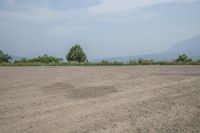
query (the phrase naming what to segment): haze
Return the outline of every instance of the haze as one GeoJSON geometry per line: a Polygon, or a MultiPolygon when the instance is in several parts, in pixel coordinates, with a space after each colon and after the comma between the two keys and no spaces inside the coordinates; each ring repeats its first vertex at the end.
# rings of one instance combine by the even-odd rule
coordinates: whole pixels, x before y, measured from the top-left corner
{"type": "Polygon", "coordinates": [[[47,54],[63,58],[71,46],[76,43],[81,45],[86,52],[89,59],[93,59],[134,55],[156,53],[162,52],[168,49],[178,42],[200,34],[200,18],[199,14],[200,10],[200,0],[41,0],[0,0],[0,49],[12,55],[24,57],[32,57],[47,53],[47,54]]]}

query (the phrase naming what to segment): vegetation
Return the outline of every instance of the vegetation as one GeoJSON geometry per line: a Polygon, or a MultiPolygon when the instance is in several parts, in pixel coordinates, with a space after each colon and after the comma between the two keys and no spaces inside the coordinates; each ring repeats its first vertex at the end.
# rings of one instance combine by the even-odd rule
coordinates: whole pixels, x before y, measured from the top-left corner
{"type": "Polygon", "coordinates": [[[49,65],[60,64],[61,62],[61,60],[52,56],[49,56],[46,54],[42,56],[38,56],[37,58],[29,59],[24,58],[20,60],[13,62],[17,65],[45,65],[45,64],[49,65]]]}
{"type": "Polygon", "coordinates": [[[4,52],[0,50],[0,63],[9,63],[10,61],[11,60],[12,60],[11,56],[6,53],[2,53],[4,52]]]}
{"type": "Polygon", "coordinates": [[[87,57],[80,45],[76,45],[72,47],[69,52],[66,56],[67,62],[64,62],[61,58],[57,58],[52,56],[49,56],[46,54],[42,56],[39,56],[35,58],[29,59],[23,58],[23,59],[12,62],[11,63],[12,58],[7,54],[4,54],[0,49],[0,65],[3,66],[111,66],[130,65],[200,65],[200,60],[194,61],[186,55],[185,54],[178,56],[176,60],[172,61],[158,61],[142,59],[135,60],[131,60],[127,63],[126,63],[118,61],[109,62],[111,61],[102,60],[101,62],[93,63],[87,61],[87,57]]]}
{"type": "Polygon", "coordinates": [[[138,62],[139,65],[153,65],[154,64],[154,60],[149,60],[139,59],[138,62]]]}
{"type": "Polygon", "coordinates": [[[90,63],[91,65],[104,66],[114,66],[119,65],[117,66],[122,65],[126,65],[122,62],[117,61],[111,62],[104,60],[100,61],[102,62],[94,63],[90,63]]]}
{"type": "Polygon", "coordinates": [[[87,57],[80,45],[75,44],[77,45],[73,46],[72,46],[69,52],[66,56],[66,58],[68,61],[69,62],[80,62],[78,63],[83,62],[87,62],[87,57]]]}
{"type": "Polygon", "coordinates": [[[181,64],[187,63],[191,63],[193,60],[192,59],[187,57],[187,55],[183,54],[181,55],[179,55],[179,56],[176,60],[177,63],[183,63],[181,64]]]}

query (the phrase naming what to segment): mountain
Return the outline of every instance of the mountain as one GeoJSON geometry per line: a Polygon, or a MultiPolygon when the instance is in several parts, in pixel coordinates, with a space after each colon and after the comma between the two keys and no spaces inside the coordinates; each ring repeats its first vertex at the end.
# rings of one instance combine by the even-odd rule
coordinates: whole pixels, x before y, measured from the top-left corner
{"type": "Polygon", "coordinates": [[[152,59],[156,61],[168,61],[176,59],[180,54],[185,54],[189,56],[189,57],[194,59],[195,60],[200,59],[200,35],[196,36],[187,40],[182,41],[176,44],[165,52],[161,53],[150,54],[142,55],[129,56],[123,57],[105,58],[100,59],[92,61],[93,62],[100,62],[102,60],[115,61],[119,61],[128,62],[130,60],[136,60],[141,58],[144,59],[148,59],[148,60],[152,59]]]}
{"type": "Polygon", "coordinates": [[[166,53],[177,54],[181,54],[183,53],[189,56],[195,56],[200,57],[200,35],[196,36],[190,39],[182,41],[183,42],[178,43],[168,50],[167,49],[166,53]]]}
{"type": "MultiPolygon", "coordinates": [[[[117,61],[121,61],[126,63],[130,61],[131,60],[145,59],[150,60],[152,59],[156,61],[170,61],[176,59],[180,54],[164,53],[155,53],[157,54],[152,54],[140,55],[130,56],[122,57],[106,58],[104,58],[91,61],[94,62],[99,62],[103,60],[106,60],[112,62],[117,61]]],[[[196,59],[200,59],[200,57],[193,56],[191,57],[190,55],[190,58],[196,59]]]]}

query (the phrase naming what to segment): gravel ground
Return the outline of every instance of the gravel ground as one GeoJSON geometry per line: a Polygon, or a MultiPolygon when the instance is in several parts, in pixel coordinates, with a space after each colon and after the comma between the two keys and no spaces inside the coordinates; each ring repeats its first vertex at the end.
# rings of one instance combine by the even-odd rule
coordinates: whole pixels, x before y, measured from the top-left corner
{"type": "Polygon", "coordinates": [[[0,133],[157,133],[200,133],[200,66],[123,66],[105,67],[100,67],[0,67],[0,133]]]}

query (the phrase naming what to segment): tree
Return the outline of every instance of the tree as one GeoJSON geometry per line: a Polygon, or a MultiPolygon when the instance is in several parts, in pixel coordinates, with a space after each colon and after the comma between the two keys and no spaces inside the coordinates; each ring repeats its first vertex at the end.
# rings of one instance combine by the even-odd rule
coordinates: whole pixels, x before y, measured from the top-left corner
{"type": "Polygon", "coordinates": [[[188,56],[184,54],[180,55],[179,56],[176,60],[176,62],[181,63],[193,62],[192,61],[192,59],[190,58],[188,58],[188,56]]]}
{"type": "Polygon", "coordinates": [[[66,56],[66,58],[70,63],[70,61],[81,62],[87,62],[87,57],[80,45],[75,44],[75,46],[72,46],[70,50],[66,56]]]}
{"type": "Polygon", "coordinates": [[[6,53],[7,54],[2,53],[4,52],[0,50],[0,63],[5,62],[6,63],[10,61],[11,60],[12,60],[11,56],[6,53]]]}

